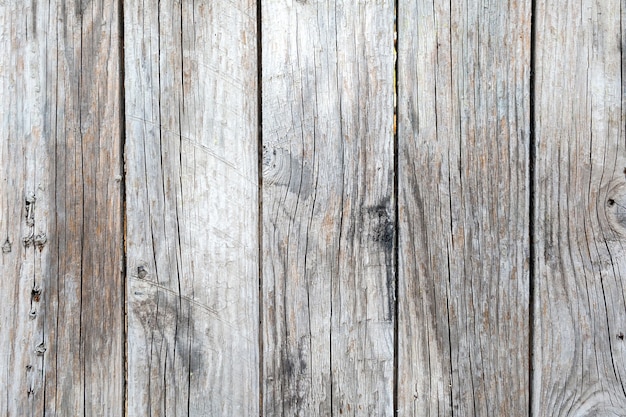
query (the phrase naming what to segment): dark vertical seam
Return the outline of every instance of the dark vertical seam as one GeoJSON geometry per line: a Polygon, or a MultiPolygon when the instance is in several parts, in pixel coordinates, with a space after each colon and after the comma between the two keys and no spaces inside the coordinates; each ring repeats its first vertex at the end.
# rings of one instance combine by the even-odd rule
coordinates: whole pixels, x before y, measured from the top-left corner
{"type": "Polygon", "coordinates": [[[79,127],[78,136],[80,139],[80,155],[81,185],[82,189],[81,196],[81,233],[80,240],[81,244],[80,255],[80,284],[79,331],[79,365],[81,369],[81,379],[83,401],[82,408],[83,416],[86,416],[86,377],[85,354],[85,347],[83,331],[83,309],[84,305],[83,292],[83,287],[85,276],[84,267],[85,233],[85,196],[84,153],[84,149],[82,123],[82,113],[81,96],[83,77],[83,17],[81,13],[80,18],[80,58],[78,84],[77,88],[78,102],[78,123],[79,127]]]}
{"type": "Polygon", "coordinates": [[[529,88],[530,92],[529,113],[529,158],[528,163],[529,203],[528,233],[529,243],[529,321],[528,366],[528,416],[532,417],[533,401],[533,379],[534,375],[533,364],[534,345],[535,331],[534,327],[535,323],[535,252],[534,244],[535,236],[534,224],[535,218],[535,200],[534,196],[535,188],[535,177],[534,179],[536,149],[534,108],[535,106],[535,77],[534,73],[535,67],[536,13],[536,0],[531,0],[530,39],[529,88]]]}
{"type": "Polygon", "coordinates": [[[125,102],[126,98],[125,89],[124,21],[124,0],[119,0],[118,12],[119,50],[119,75],[120,97],[120,153],[122,166],[120,171],[121,217],[122,250],[121,275],[121,297],[123,317],[122,344],[123,375],[122,398],[122,415],[127,417],[128,409],[128,314],[126,295],[127,287],[127,209],[126,202],[127,198],[126,191],[126,123],[125,102]]]}
{"type": "MultiPolygon", "coordinates": [[[[185,83],[184,60],[184,38],[185,34],[183,29],[184,23],[183,1],[180,4],[180,34],[181,84],[181,99],[182,103],[179,102],[178,137],[179,139],[179,155],[178,179],[181,196],[180,200],[181,212],[184,212],[184,201],[182,178],[183,156],[183,138],[182,127],[185,110],[185,83]]],[[[187,415],[191,415],[191,394],[192,374],[191,370],[193,358],[192,357],[192,347],[193,333],[191,327],[191,304],[187,303],[186,327],[187,335],[187,357],[188,369],[186,382],[187,384],[187,399],[186,403],[187,415]]],[[[178,278],[179,308],[183,315],[183,304],[182,289],[180,279],[180,271],[182,270],[183,258],[181,238],[180,221],[178,202],[176,202],[176,208],[178,247],[178,255],[177,267],[178,278]],[[179,263],[181,268],[178,268],[179,263]]],[[[194,12],[195,5],[192,1],[192,17],[194,12]]],[[[192,27],[196,22],[192,19],[192,27]]],[[[192,294],[195,292],[192,287],[192,294]]]]}
{"type": "MultiPolygon", "coordinates": [[[[192,355],[193,332],[191,330],[191,324],[192,304],[188,302],[187,307],[187,353],[189,368],[187,375],[187,415],[191,415],[191,397],[192,375],[191,369],[193,360],[192,355]]],[[[182,158],[183,141],[181,122],[182,124],[182,116],[179,115],[179,136],[180,140],[179,145],[179,172],[180,176],[179,178],[181,194],[181,207],[184,201],[182,179],[182,170],[183,165],[182,158]]],[[[195,48],[195,1],[192,0],[191,5],[193,38],[193,45],[195,48]]],[[[182,1],[181,3],[181,62],[184,58],[184,49],[183,51],[184,42],[182,29],[183,27],[183,20],[182,1]]],[[[181,89],[183,96],[183,111],[185,107],[184,96],[184,68],[181,68],[181,89]]],[[[192,284],[192,297],[196,294],[192,284]]],[[[194,275],[192,271],[192,282],[195,282],[194,275]]],[[[181,248],[181,263],[183,262],[182,257],[182,245],[181,248]]],[[[194,174],[195,176],[195,167],[194,174]]]]}
{"type": "MultiPolygon", "coordinates": [[[[181,232],[181,213],[184,202],[182,179],[182,119],[184,112],[185,101],[184,78],[183,12],[183,2],[180,2],[179,7],[180,41],[179,45],[180,61],[180,92],[181,96],[178,102],[178,159],[179,165],[176,170],[178,175],[178,184],[180,187],[180,202],[181,210],[179,210],[179,200],[178,191],[174,191],[176,226],[176,243],[174,252],[176,268],[176,274],[178,293],[178,303],[176,311],[176,317],[174,334],[173,353],[173,368],[175,368],[177,346],[183,344],[180,348],[181,359],[184,354],[183,350],[185,347],[180,337],[179,339],[179,320],[181,315],[184,320],[183,305],[183,299],[181,283],[181,274],[183,259],[182,253],[181,232]]],[[[188,415],[190,409],[191,387],[191,346],[187,344],[187,360],[189,366],[187,370],[187,382],[188,386],[186,407],[188,415]]],[[[190,311],[188,308],[187,322],[186,325],[187,334],[191,333],[189,317],[190,311]]],[[[177,409],[178,397],[174,389],[174,408],[177,409]]],[[[164,370],[164,382],[166,379],[166,374],[164,370]]],[[[167,368],[167,359],[164,364],[167,368]]]]}
{"type": "MultiPolygon", "coordinates": [[[[181,236],[181,211],[184,212],[184,200],[182,178],[182,155],[183,143],[182,127],[185,104],[184,73],[184,44],[183,39],[184,35],[183,2],[180,2],[179,6],[180,42],[180,90],[181,96],[178,102],[178,158],[179,166],[177,167],[178,183],[180,194],[180,211],[179,208],[179,200],[177,192],[174,192],[176,220],[176,237],[177,247],[175,251],[176,265],[176,272],[178,288],[178,305],[176,315],[176,321],[174,334],[173,359],[175,369],[176,351],[178,345],[182,344],[180,354],[182,359],[184,352],[184,343],[181,338],[179,343],[179,313],[184,320],[183,305],[183,299],[181,283],[181,272],[183,268],[183,260],[181,236]]],[[[186,404],[188,416],[190,413],[191,391],[191,365],[192,361],[191,352],[191,342],[187,346],[187,358],[188,364],[187,381],[187,399],[186,404]]],[[[187,335],[191,334],[190,323],[190,316],[191,312],[190,307],[187,309],[186,324],[187,335]]],[[[175,409],[178,408],[177,404],[178,398],[175,393],[175,409]]]]}
{"type": "MultiPolygon", "coordinates": [[[[61,278],[60,255],[59,218],[58,212],[59,198],[58,192],[59,176],[59,168],[58,164],[59,154],[59,135],[58,120],[60,71],[58,71],[59,67],[59,29],[57,23],[56,27],[55,38],[56,42],[55,55],[56,76],[55,81],[55,102],[54,106],[55,112],[54,135],[53,134],[54,146],[54,162],[55,166],[54,171],[54,211],[55,215],[54,219],[54,229],[56,237],[56,248],[55,252],[52,256],[56,255],[56,272],[57,280],[55,288],[56,302],[54,332],[55,341],[54,366],[54,408],[53,412],[56,412],[56,408],[58,401],[59,384],[58,377],[59,360],[58,356],[59,336],[59,310],[60,300],[59,291],[61,278]]],[[[68,155],[64,151],[63,160],[64,175],[67,167],[66,160],[68,155]]],[[[45,417],[47,405],[44,401],[44,417],[45,417]]],[[[44,388],[48,382],[44,379],[44,388]]],[[[64,181],[64,192],[66,189],[66,184],[64,181]]],[[[62,196],[66,197],[65,191],[62,196]]]]}
{"type": "Polygon", "coordinates": [[[263,191],[263,164],[262,97],[262,0],[257,0],[256,5],[257,64],[257,167],[258,187],[257,191],[258,211],[258,285],[258,331],[259,367],[258,371],[259,397],[259,416],[263,416],[263,401],[264,391],[263,387],[264,371],[263,311],[264,306],[263,299],[263,203],[262,199],[263,191]]]}
{"type": "Polygon", "coordinates": [[[395,0],[394,3],[394,60],[393,111],[393,183],[394,205],[394,250],[393,254],[394,274],[394,312],[393,316],[394,322],[393,375],[393,410],[392,415],[398,416],[399,394],[399,285],[399,179],[399,165],[398,108],[399,93],[398,89],[399,81],[399,60],[398,53],[399,31],[398,19],[399,15],[399,0],[395,0]]]}
{"type": "MultiPolygon", "coordinates": [[[[454,417],[454,390],[457,388],[454,379],[454,372],[452,344],[452,328],[450,318],[450,299],[452,295],[452,276],[450,264],[450,258],[451,252],[448,248],[447,258],[448,266],[447,301],[446,299],[447,314],[448,358],[450,367],[449,370],[449,400],[451,416],[454,417]]],[[[453,48],[452,9],[453,0],[449,0],[448,4],[449,10],[448,18],[450,23],[448,26],[450,62],[449,74],[450,80],[450,93],[454,94],[452,90],[454,85],[453,74],[453,61],[454,57],[453,48]]],[[[450,217],[450,241],[453,252],[455,244],[453,213],[452,202],[452,195],[448,200],[449,213],[450,217]]],[[[458,163],[459,171],[459,187],[462,183],[461,166],[461,148],[459,147],[458,163]]],[[[451,195],[452,186],[451,175],[452,169],[448,169],[448,189],[451,195]]],[[[452,158],[450,154],[450,145],[447,150],[449,163],[452,164],[452,158]]],[[[459,122],[459,135],[461,121],[460,108],[457,114],[459,122]]]]}

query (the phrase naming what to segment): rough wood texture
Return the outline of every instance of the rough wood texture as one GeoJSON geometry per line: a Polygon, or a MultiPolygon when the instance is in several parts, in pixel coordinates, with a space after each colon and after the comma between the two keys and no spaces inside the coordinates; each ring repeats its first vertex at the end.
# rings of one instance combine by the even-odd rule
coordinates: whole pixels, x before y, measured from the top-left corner
{"type": "Polygon", "coordinates": [[[534,41],[531,45],[531,0],[469,2],[409,0],[161,0],[153,3],[138,0],[0,1],[0,332],[0,415],[5,416],[384,416],[566,416],[570,417],[623,416],[626,409],[626,256],[626,61],[624,57],[626,0],[534,1],[534,41]],[[394,18],[398,27],[397,143],[394,139],[394,18]],[[534,88],[531,92],[531,46],[534,51],[534,88]],[[262,42],[262,68],[258,65],[257,42],[262,42]]]}
{"type": "Polygon", "coordinates": [[[256,416],[259,405],[258,305],[257,94],[256,10],[254,1],[240,0],[229,2],[163,0],[150,6],[140,1],[126,0],[124,5],[126,121],[128,304],[128,404],[130,416],[158,415],[197,416],[256,416]]]}
{"type": "Polygon", "coordinates": [[[399,0],[398,36],[399,244],[399,296],[398,409],[402,416],[524,416],[528,413],[529,327],[529,214],[529,108],[530,0],[508,3],[495,0],[483,2],[413,2],[399,0]]]}
{"type": "Polygon", "coordinates": [[[119,16],[117,1],[41,2],[33,1],[0,2],[0,102],[3,106],[0,117],[0,294],[3,300],[0,307],[0,414],[6,416],[44,415],[75,416],[123,415],[123,362],[122,213],[121,114],[119,16]]]}
{"type": "Polygon", "coordinates": [[[540,0],[536,5],[535,116],[536,135],[535,184],[535,247],[536,281],[533,401],[533,416],[623,416],[626,409],[626,307],[624,283],[626,268],[624,245],[626,239],[626,160],[624,96],[625,88],[622,49],[626,39],[624,29],[625,3],[617,0],[570,2],[558,4],[540,0]]]}
{"type": "Polygon", "coordinates": [[[394,5],[392,1],[361,2],[347,1],[304,1],[268,0],[262,2],[263,71],[263,333],[264,353],[263,370],[264,410],[266,416],[391,415],[393,410],[394,274],[395,198],[393,194],[393,56],[394,5]]]}

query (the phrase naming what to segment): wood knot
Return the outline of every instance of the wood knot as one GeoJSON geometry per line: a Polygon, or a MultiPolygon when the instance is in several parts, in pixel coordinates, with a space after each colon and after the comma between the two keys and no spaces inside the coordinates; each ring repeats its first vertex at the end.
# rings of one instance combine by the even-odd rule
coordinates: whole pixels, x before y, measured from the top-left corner
{"type": "Polygon", "coordinates": [[[44,233],[39,233],[36,237],[35,235],[34,242],[35,246],[40,250],[38,251],[42,251],[44,247],[47,242],[47,235],[44,233]]]}
{"type": "Polygon", "coordinates": [[[8,238],[7,238],[2,246],[2,253],[10,253],[12,249],[12,247],[11,243],[8,238]]]}
{"type": "Polygon", "coordinates": [[[148,274],[148,272],[145,266],[142,265],[137,267],[137,274],[140,279],[144,279],[148,274]]]}
{"type": "Polygon", "coordinates": [[[604,203],[603,201],[604,209],[600,211],[605,215],[605,220],[609,225],[612,230],[623,237],[626,237],[626,183],[619,181],[618,183],[608,187],[604,195],[604,203]]]}
{"type": "Polygon", "coordinates": [[[34,234],[31,232],[30,234],[22,239],[24,247],[28,248],[29,247],[34,243],[34,234]]]}
{"type": "Polygon", "coordinates": [[[280,147],[268,145],[264,145],[262,161],[263,167],[263,181],[265,185],[287,186],[287,190],[297,195],[299,199],[306,199],[311,195],[313,188],[313,173],[309,167],[297,156],[292,155],[289,150],[280,147]]]}
{"type": "Polygon", "coordinates": [[[32,301],[36,302],[40,302],[41,294],[42,294],[42,290],[39,286],[35,286],[31,291],[31,297],[32,301]]]}
{"type": "Polygon", "coordinates": [[[35,348],[35,352],[37,355],[38,356],[43,356],[46,351],[47,350],[44,342],[42,342],[35,348]]]}

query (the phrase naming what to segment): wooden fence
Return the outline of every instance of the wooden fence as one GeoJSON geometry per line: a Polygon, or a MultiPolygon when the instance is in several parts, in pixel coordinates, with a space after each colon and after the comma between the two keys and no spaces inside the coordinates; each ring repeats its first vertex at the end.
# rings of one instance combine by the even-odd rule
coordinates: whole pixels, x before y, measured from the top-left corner
{"type": "Polygon", "coordinates": [[[382,0],[55,0],[0,0],[0,414],[4,416],[409,416],[626,416],[626,54],[626,0],[492,0],[466,1],[382,0]]]}

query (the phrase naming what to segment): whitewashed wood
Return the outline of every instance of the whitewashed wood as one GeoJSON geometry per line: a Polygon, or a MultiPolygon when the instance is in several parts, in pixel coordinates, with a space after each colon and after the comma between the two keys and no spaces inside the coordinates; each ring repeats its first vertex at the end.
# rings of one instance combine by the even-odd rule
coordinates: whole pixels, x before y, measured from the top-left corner
{"type": "Polygon", "coordinates": [[[126,124],[126,183],[128,286],[128,416],[162,415],[193,416],[257,416],[259,407],[258,303],[257,94],[256,9],[254,1],[240,0],[230,2],[165,0],[150,4],[135,0],[126,0],[124,4],[126,124]]]}
{"type": "Polygon", "coordinates": [[[626,307],[624,243],[626,239],[626,154],[623,47],[626,37],[624,29],[624,3],[617,0],[588,0],[558,4],[540,0],[537,4],[535,82],[536,168],[535,250],[536,282],[533,400],[533,416],[623,416],[626,409],[626,339],[626,307]]]}
{"type": "Polygon", "coordinates": [[[394,1],[363,2],[322,0],[318,1],[264,0],[262,5],[263,223],[263,406],[265,416],[391,415],[393,411],[393,367],[395,284],[394,272],[395,200],[393,189],[393,133],[394,1]]]}
{"type": "Polygon", "coordinates": [[[528,415],[529,389],[529,125],[530,1],[437,2],[399,0],[398,18],[399,276],[398,410],[401,416],[524,416],[528,415]]]}
{"type": "Polygon", "coordinates": [[[26,0],[17,2],[0,1],[0,104],[0,246],[0,295],[3,301],[0,305],[0,414],[4,416],[90,416],[123,415],[123,346],[122,263],[121,114],[119,9],[117,1],[45,2],[26,0]]]}

